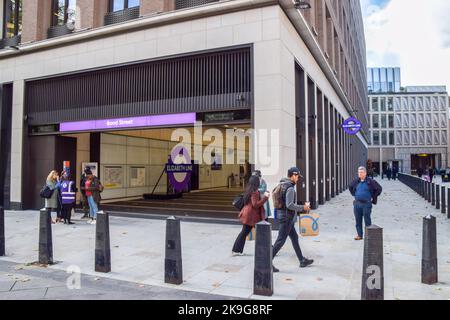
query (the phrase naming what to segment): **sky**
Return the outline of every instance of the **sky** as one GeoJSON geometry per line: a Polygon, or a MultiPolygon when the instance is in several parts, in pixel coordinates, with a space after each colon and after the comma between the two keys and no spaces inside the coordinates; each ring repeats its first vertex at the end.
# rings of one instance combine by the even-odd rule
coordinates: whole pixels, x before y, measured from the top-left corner
{"type": "Polygon", "coordinates": [[[402,86],[417,85],[446,85],[450,92],[450,0],[360,0],[364,18],[368,67],[401,67],[402,86]]]}

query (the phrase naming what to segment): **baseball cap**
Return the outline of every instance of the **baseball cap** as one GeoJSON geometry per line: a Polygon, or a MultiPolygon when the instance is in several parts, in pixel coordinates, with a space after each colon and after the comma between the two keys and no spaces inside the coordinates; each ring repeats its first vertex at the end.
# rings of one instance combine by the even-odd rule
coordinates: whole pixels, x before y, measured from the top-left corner
{"type": "Polygon", "coordinates": [[[300,169],[296,168],[298,167],[293,167],[288,170],[288,177],[292,177],[293,175],[297,175],[301,177],[303,177],[300,173],[300,169]]]}

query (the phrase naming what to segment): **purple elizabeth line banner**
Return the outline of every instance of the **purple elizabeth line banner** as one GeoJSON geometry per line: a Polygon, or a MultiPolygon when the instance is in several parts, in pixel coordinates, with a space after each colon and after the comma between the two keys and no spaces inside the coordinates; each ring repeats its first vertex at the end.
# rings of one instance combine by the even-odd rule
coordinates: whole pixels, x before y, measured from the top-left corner
{"type": "Polygon", "coordinates": [[[194,124],[196,120],[196,113],[184,113],[178,114],[157,115],[125,118],[107,119],[87,121],[67,122],[60,124],[60,132],[68,132],[83,131],[117,129],[144,127],[151,127],[175,125],[194,124]]]}

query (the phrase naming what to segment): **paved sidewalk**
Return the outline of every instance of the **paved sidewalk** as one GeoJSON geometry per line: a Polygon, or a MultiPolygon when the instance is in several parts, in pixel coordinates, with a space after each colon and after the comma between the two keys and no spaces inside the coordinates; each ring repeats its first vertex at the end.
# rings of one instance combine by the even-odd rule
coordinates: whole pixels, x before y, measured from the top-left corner
{"type": "MultiPolygon", "coordinates": [[[[305,269],[300,269],[291,244],[287,243],[274,262],[281,272],[274,275],[274,297],[268,298],[252,295],[254,252],[254,242],[247,242],[244,257],[231,257],[231,247],[240,230],[240,226],[183,222],[182,227],[182,239],[184,284],[180,286],[164,285],[164,251],[165,221],[110,217],[112,272],[105,275],[94,272],[95,227],[79,221],[74,226],[60,225],[53,226],[54,259],[60,262],[46,269],[50,273],[64,272],[70,265],[78,266],[85,275],[99,278],[102,282],[111,279],[167,289],[192,291],[192,298],[198,297],[198,293],[224,296],[263,299],[360,299],[363,246],[363,242],[355,242],[353,238],[355,234],[351,195],[346,191],[317,211],[321,216],[321,232],[318,238],[301,238],[301,246],[306,256],[315,259],[315,265],[305,269]]],[[[450,221],[401,182],[382,180],[384,192],[373,212],[373,223],[384,228],[385,299],[450,299],[450,221]],[[439,283],[432,286],[420,284],[422,218],[429,213],[437,216],[439,270],[439,283]]],[[[39,218],[37,212],[6,212],[6,231],[7,257],[0,258],[0,261],[8,261],[22,264],[37,261],[39,218]]],[[[99,289],[93,284],[94,291],[99,289]]],[[[93,299],[100,298],[94,294],[93,299]]],[[[274,231],[273,238],[278,234],[274,231]]]]}

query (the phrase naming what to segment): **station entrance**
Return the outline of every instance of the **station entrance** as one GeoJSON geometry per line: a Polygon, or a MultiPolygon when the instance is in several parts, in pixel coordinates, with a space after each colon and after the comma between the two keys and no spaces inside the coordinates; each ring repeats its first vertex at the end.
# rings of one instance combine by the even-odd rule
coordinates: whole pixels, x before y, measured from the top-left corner
{"type": "MultiPolygon", "coordinates": [[[[52,135],[29,136],[30,153],[29,176],[30,187],[28,201],[29,207],[36,209],[42,207],[43,199],[39,198],[39,189],[45,182],[45,178],[52,169],[61,172],[65,161],[70,163],[71,180],[76,181],[78,189],[84,168],[89,167],[100,179],[104,187],[100,209],[121,213],[137,213],[161,215],[174,215],[222,218],[236,218],[237,213],[232,204],[232,199],[243,191],[245,176],[251,171],[251,167],[245,163],[249,161],[250,143],[249,132],[250,124],[242,122],[236,123],[209,125],[196,128],[189,126],[178,128],[147,128],[94,132],[81,132],[52,135]],[[182,133],[188,137],[188,149],[192,167],[189,180],[183,190],[174,190],[165,168],[172,150],[184,140],[172,135],[180,133],[180,128],[182,133]],[[200,151],[201,159],[194,158],[194,153],[200,151]],[[163,195],[178,195],[168,199],[163,195]],[[218,144],[211,145],[215,140],[218,144]]],[[[80,208],[81,194],[77,194],[77,203],[80,208]]]]}

